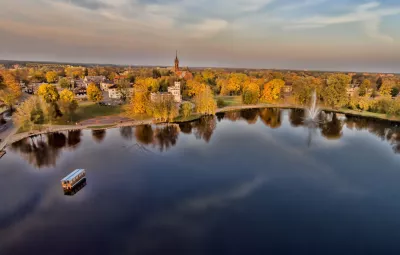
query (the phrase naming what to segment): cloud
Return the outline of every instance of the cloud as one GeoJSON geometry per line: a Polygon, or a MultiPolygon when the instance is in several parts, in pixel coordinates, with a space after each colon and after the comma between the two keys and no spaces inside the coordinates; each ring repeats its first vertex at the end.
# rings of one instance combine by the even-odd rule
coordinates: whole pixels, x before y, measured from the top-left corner
{"type": "Polygon", "coordinates": [[[102,1],[98,0],[56,0],[58,1],[62,1],[73,5],[92,10],[96,10],[110,7],[110,6],[102,1]]]}
{"type": "Polygon", "coordinates": [[[188,30],[192,37],[197,38],[211,37],[214,36],[224,29],[228,26],[228,22],[224,20],[220,19],[207,19],[197,24],[193,24],[186,26],[187,31],[188,30]]]}
{"type": "Polygon", "coordinates": [[[388,35],[384,35],[379,31],[379,27],[381,23],[381,20],[383,17],[396,15],[400,14],[400,7],[388,8],[378,8],[381,4],[378,2],[369,2],[369,3],[358,5],[353,12],[348,13],[335,16],[316,16],[309,18],[292,22],[292,23],[282,27],[287,30],[294,29],[306,29],[319,28],[331,25],[361,22],[364,24],[364,30],[365,34],[372,38],[382,41],[389,42],[394,42],[393,38],[388,35]]]}
{"type": "Polygon", "coordinates": [[[328,0],[304,0],[306,1],[292,3],[290,4],[284,5],[278,8],[278,11],[292,11],[298,9],[307,7],[321,4],[327,1],[328,0]]]}

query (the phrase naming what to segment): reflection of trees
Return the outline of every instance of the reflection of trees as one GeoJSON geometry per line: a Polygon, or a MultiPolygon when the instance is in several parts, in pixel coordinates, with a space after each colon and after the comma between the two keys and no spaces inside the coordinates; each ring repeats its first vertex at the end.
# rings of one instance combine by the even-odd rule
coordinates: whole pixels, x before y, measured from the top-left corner
{"type": "Polygon", "coordinates": [[[341,120],[338,119],[336,113],[331,113],[333,114],[332,119],[333,120],[324,122],[320,125],[321,131],[322,136],[326,137],[328,139],[338,139],[342,137],[342,128],[343,124],[341,120]]]}
{"type": "Polygon", "coordinates": [[[153,130],[151,125],[140,125],[142,126],[137,126],[135,129],[135,136],[137,141],[143,144],[147,145],[153,143],[153,130]]]}
{"type": "Polygon", "coordinates": [[[120,130],[120,134],[124,139],[128,140],[132,140],[133,135],[133,131],[131,126],[130,128],[129,126],[127,127],[120,127],[119,132],[120,130]]]}
{"type": "Polygon", "coordinates": [[[49,134],[45,137],[41,135],[39,136],[27,138],[24,139],[11,145],[11,149],[20,153],[21,156],[30,164],[38,168],[56,166],[56,160],[60,153],[60,149],[66,145],[66,138],[64,134],[58,133],[52,133],[54,134],[49,134]]]}
{"type": "Polygon", "coordinates": [[[281,110],[277,108],[265,108],[260,110],[260,117],[264,124],[270,127],[271,128],[279,128],[281,125],[281,110]]]}
{"type": "Polygon", "coordinates": [[[240,115],[240,111],[232,111],[230,112],[226,112],[224,118],[228,119],[229,120],[234,122],[235,121],[239,120],[241,118],[240,115]]]}
{"type": "Polygon", "coordinates": [[[155,141],[154,141],[159,147],[160,151],[168,150],[170,147],[175,145],[178,138],[179,132],[178,126],[176,125],[167,125],[167,126],[160,128],[157,127],[155,131],[155,141]]]}
{"type": "Polygon", "coordinates": [[[104,129],[100,130],[92,130],[92,136],[94,140],[98,143],[101,143],[104,139],[106,135],[106,130],[104,129]]]}
{"type": "Polygon", "coordinates": [[[303,109],[291,109],[289,113],[289,119],[291,126],[296,127],[304,125],[304,122],[305,114],[303,109]]]}
{"type": "Polygon", "coordinates": [[[213,133],[213,132],[216,127],[216,120],[215,116],[209,115],[210,116],[205,116],[201,118],[193,123],[193,127],[195,128],[195,135],[197,139],[203,139],[207,142],[209,142],[213,133]]]}
{"type": "Polygon", "coordinates": [[[219,112],[221,113],[217,113],[216,116],[219,123],[223,118],[224,120],[225,114],[224,112],[223,112],[219,112]]]}
{"type": "Polygon", "coordinates": [[[67,143],[69,147],[75,147],[81,142],[81,138],[82,134],[81,130],[75,130],[71,131],[68,131],[68,134],[67,143]]]}
{"type": "Polygon", "coordinates": [[[193,133],[192,132],[192,123],[190,122],[183,122],[185,123],[181,123],[180,122],[179,127],[182,133],[189,134],[193,133]]]}
{"type": "Polygon", "coordinates": [[[257,122],[259,111],[258,109],[246,109],[241,111],[240,112],[240,116],[247,121],[248,124],[255,124],[257,122]]]}

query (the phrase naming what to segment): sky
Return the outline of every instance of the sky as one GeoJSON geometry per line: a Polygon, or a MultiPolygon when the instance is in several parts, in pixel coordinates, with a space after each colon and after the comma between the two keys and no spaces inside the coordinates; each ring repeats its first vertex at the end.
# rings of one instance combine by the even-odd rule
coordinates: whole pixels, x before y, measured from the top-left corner
{"type": "Polygon", "coordinates": [[[347,71],[384,72],[400,72],[400,0],[371,1],[367,0],[0,0],[0,59],[135,65],[149,65],[172,66],[177,49],[181,66],[198,67],[228,67],[347,71]]]}

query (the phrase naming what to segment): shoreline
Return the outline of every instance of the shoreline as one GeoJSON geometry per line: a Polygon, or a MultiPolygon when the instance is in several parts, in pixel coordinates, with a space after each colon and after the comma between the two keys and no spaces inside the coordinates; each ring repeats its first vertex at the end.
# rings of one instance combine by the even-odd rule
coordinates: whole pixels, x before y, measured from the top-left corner
{"type": "MultiPolygon", "coordinates": [[[[153,124],[167,124],[167,122],[157,122],[153,119],[149,119],[147,120],[139,120],[127,121],[119,123],[110,124],[106,124],[98,126],[88,125],[64,125],[60,126],[56,125],[51,126],[39,131],[32,131],[15,134],[8,138],[6,142],[0,146],[0,151],[3,151],[10,144],[17,142],[21,140],[33,136],[56,132],[79,130],[88,130],[92,129],[97,130],[101,130],[124,127],[130,126],[132,127],[140,125],[153,124]]],[[[234,111],[250,109],[270,108],[293,109],[304,109],[307,107],[295,105],[281,104],[257,104],[255,105],[247,105],[229,106],[222,108],[217,109],[216,114],[234,111]]],[[[350,115],[351,116],[374,119],[392,122],[396,123],[400,123],[400,118],[391,118],[379,115],[374,113],[364,112],[360,112],[348,109],[341,109],[321,108],[321,110],[326,111],[350,115]]],[[[195,117],[188,120],[180,121],[170,122],[170,124],[177,124],[181,123],[194,121],[200,119],[204,114],[200,114],[195,117]]]]}

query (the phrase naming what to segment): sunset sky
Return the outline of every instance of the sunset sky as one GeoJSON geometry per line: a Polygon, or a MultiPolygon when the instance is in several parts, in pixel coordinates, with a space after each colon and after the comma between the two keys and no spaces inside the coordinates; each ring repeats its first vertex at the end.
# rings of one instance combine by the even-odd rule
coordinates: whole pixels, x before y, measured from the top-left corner
{"type": "Polygon", "coordinates": [[[0,0],[0,59],[61,61],[89,63],[102,63],[136,65],[172,65],[176,50],[178,50],[182,66],[270,68],[395,72],[400,72],[400,0],[367,1],[361,0],[0,0]]]}

